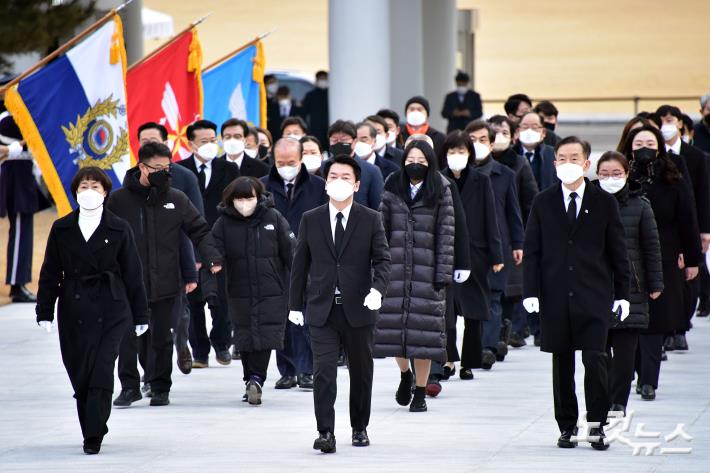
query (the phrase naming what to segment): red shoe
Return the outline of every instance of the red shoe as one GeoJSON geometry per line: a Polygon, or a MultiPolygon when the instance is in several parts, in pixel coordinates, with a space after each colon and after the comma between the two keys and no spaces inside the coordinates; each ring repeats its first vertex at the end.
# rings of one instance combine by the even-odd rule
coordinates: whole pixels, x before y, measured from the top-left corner
{"type": "Polygon", "coordinates": [[[438,379],[429,379],[426,386],[425,391],[426,395],[432,397],[436,397],[442,391],[442,387],[438,379]]]}

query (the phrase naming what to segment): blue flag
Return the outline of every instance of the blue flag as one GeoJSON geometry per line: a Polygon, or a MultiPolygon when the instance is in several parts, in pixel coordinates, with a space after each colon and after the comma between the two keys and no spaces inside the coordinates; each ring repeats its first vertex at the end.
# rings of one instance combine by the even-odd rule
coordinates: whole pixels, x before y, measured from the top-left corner
{"type": "Polygon", "coordinates": [[[263,82],[263,53],[259,43],[247,47],[242,51],[219,65],[204,72],[202,76],[203,92],[203,116],[219,125],[230,118],[238,118],[257,126],[265,126],[265,121],[261,118],[266,115],[265,104],[265,92],[263,82]]]}

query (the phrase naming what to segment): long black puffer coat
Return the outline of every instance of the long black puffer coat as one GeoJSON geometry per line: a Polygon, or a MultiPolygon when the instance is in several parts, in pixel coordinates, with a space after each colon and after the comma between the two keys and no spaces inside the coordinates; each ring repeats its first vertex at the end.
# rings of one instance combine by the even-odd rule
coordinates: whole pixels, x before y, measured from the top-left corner
{"type": "Polygon", "coordinates": [[[227,207],[222,204],[218,207],[221,215],[217,220],[212,231],[218,250],[224,256],[229,314],[235,331],[236,345],[243,351],[282,349],[288,310],[288,272],[291,268],[295,237],[284,217],[262,198],[251,216],[245,218],[231,206],[227,207]]]}
{"type": "Polygon", "coordinates": [[[656,292],[662,292],[664,287],[660,243],[654,214],[649,201],[643,197],[639,185],[633,181],[629,181],[627,185],[615,195],[619,204],[620,212],[625,231],[628,256],[630,264],[630,312],[627,318],[612,325],[611,329],[646,329],[649,324],[649,293],[656,292]]]}
{"type": "Polygon", "coordinates": [[[390,176],[385,186],[381,210],[390,249],[392,267],[388,289],[378,316],[375,331],[375,352],[377,356],[428,359],[441,362],[446,361],[446,289],[435,290],[434,284],[443,286],[451,284],[453,275],[455,222],[453,201],[449,181],[437,174],[442,183],[442,191],[435,206],[428,206],[420,199],[408,199],[409,188],[403,189],[400,171],[390,176]]]}

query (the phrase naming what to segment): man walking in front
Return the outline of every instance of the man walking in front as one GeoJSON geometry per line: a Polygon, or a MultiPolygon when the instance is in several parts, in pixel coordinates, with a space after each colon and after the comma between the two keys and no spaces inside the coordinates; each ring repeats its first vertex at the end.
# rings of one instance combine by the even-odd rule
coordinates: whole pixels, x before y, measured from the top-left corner
{"type": "Polygon", "coordinates": [[[298,325],[304,324],[303,310],[305,305],[305,320],[310,330],[314,362],[314,405],[319,436],[312,447],[325,453],[335,453],[336,441],[334,436],[337,364],[341,342],[349,361],[350,387],[350,413],[353,446],[365,447],[370,443],[366,429],[369,423],[373,373],[372,340],[376,316],[389,281],[390,265],[390,254],[380,213],[353,202],[353,194],[358,190],[360,179],[360,166],[353,158],[340,154],[325,164],[326,190],[330,199],[328,203],[305,213],[302,218],[294,260],[292,264],[289,320],[298,325]]]}

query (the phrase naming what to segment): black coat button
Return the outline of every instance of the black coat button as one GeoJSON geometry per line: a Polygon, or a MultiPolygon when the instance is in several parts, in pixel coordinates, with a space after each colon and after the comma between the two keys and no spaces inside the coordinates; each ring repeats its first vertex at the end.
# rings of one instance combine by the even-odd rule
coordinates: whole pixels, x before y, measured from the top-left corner
{"type": "Polygon", "coordinates": [[[573,240],[569,239],[571,240],[568,240],[568,244],[570,245],[573,244],[573,240]]]}
{"type": "Polygon", "coordinates": [[[80,295],[79,294],[75,294],[75,299],[80,299],[80,295]]]}
{"type": "Polygon", "coordinates": [[[573,271],[574,267],[573,266],[569,266],[569,271],[573,271]]]}
{"type": "Polygon", "coordinates": [[[569,297],[573,297],[574,296],[574,292],[570,291],[569,293],[569,297]]]}
{"type": "Polygon", "coordinates": [[[97,321],[100,323],[102,323],[102,318],[98,318],[97,321]]]}

